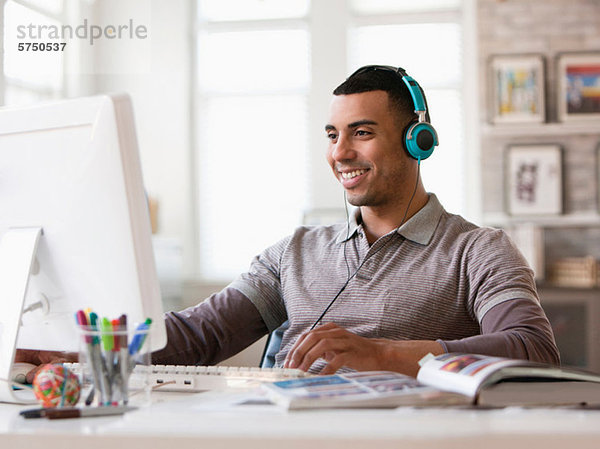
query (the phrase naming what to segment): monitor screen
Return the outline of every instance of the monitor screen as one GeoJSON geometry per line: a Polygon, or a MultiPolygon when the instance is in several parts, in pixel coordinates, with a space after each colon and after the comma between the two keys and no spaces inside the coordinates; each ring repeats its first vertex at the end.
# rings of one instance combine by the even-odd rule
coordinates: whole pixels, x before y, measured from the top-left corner
{"type": "Polygon", "coordinates": [[[164,347],[166,338],[160,292],[152,250],[150,220],[143,184],[131,102],[125,94],[74,99],[26,107],[0,109],[0,252],[0,259],[8,269],[0,281],[0,347],[0,363],[12,363],[13,351],[7,329],[15,326],[13,313],[5,313],[21,300],[14,285],[20,273],[6,275],[28,250],[26,245],[9,247],[16,230],[41,229],[30,267],[16,345],[20,348],[78,351],[78,338],[74,315],[77,310],[91,308],[100,316],[112,318],[127,314],[129,323],[142,322],[148,317],[153,320],[150,342],[154,350],[164,347]]]}

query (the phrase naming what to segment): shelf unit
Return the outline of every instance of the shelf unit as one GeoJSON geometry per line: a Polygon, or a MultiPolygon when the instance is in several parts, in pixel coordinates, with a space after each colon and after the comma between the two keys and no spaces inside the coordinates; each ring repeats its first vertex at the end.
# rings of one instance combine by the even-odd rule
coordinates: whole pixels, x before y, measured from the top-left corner
{"type": "MultiPolygon", "coordinates": [[[[538,286],[538,292],[543,307],[553,328],[563,364],[600,373],[600,303],[600,288],[581,288],[559,287],[542,281],[538,286]]],[[[517,142],[530,143],[562,142],[567,152],[573,138],[589,142],[597,141],[600,146],[600,124],[596,120],[583,122],[512,124],[493,125],[488,123],[482,125],[480,129],[483,144],[498,146],[517,142]]],[[[484,225],[500,228],[511,229],[532,225],[541,230],[541,248],[530,245],[533,239],[529,239],[524,252],[536,270],[542,269],[546,272],[548,243],[544,236],[548,233],[564,232],[572,234],[574,228],[600,228],[600,211],[596,209],[556,215],[513,216],[502,211],[483,213],[482,220],[484,225]]]]}
{"type": "Polygon", "coordinates": [[[544,228],[573,227],[600,226],[600,213],[597,211],[587,211],[567,214],[546,216],[520,216],[516,217],[502,212],[494,213],[485,213],[482,217],[482,222],[487,226],[504,228],[510,226],[531,223],[544,228]]]}
{"type": "MultiPolygon", "coordinates": [[[[600,288],[590,288],[561,287],[543,281],[538,284],[538,291],[541,303],[552,326],[563,364],[565,365],[600,373],[600,312],[600,288]]],[[[544,234],[552,231],[573,232],[566,228],[600,228],[600,214],[594,211],[559,216],[537,217],[512,217],[504,213],[489,214],[483,218],[488,225],[508,229],[521,225],[532,225],[541,230],[541,247],[528,245],[521,249],[535,271],[541,270],[545,277],[551,263],[546,254],[547,249],[544,234]]]]}
{"type": "Polygon", "coordinates": [[[563,365],[584,369],[600,374],[600,312],[600,289],[594,288],[587,289],[579,288],[570,288],[556,287],[542,284],[537,287],[541,303],[551,323],[560,352],[563,365]]]}
{"type": "Polygon", "coordinates": [[[600,135],[600,127],[597,122],[591,122],[565,123],[545,123],[523,124],[504,124],[500,125],[484,124],[481,128],[482,135],[488,137],[533,137],[548,136],[552,137],[582,135],[592,135],[596,134],[600,135]]]}

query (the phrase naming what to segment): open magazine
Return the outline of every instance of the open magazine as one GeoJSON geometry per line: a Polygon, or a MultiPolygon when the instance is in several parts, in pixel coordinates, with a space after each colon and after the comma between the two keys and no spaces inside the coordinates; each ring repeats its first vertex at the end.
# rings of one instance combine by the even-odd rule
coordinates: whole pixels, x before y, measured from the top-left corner
{"type": "Polygon", "coordinates": [[[290,409],[343,407],[347,408],[366,407],[379,408],[405,406],[475,405],[490,406],[535,406],[600,405],[600,376],[582,371],[571,370],[533,362],[472,354],[454,354],[425,357],[421,362],[421,368],[416,379],[399,373],[383,371],[357,372],[295,379],[264,384],[263,387],[271,400],[290,409]]]}

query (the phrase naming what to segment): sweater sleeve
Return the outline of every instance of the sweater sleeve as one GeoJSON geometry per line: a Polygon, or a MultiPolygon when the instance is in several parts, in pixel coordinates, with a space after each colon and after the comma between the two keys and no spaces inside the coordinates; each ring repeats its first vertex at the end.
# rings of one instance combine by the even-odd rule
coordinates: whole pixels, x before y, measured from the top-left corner
{"type": "Polygon", "coordinates": [[[559,365],[560,357],[550,325],[539,303],[526,299],[516,298],[496,305],[489,310],[481,320],[481,334],[463,339],[450,341],[437,340],[447,352],[459,352],[485,354],[512,358],[525,359],[559,365]]]}
{"type": "Polygon", "coordinates": [[[197,305],[178,312],[169,312],[165,314],[165,321],[167,332],[167,343],[166,347],[152,354],[152,364],[213,365],[235,354],[256,341],[267,333],[267,328],[258,310],[248,298],[238,290],[232,287],[228,287],[220,292],[213,295],[197,305]]]}
{"type": "Polygon", "coordinates": [[[533,272],[520,252],[504,231],[479,228],[472,245],[465,253],[466,278],[469,282],[468,292],[469,298],[468,302],[472,314],[479,322],[480,334],[458,340],[440,342],[450,352],[461,352],[485,354],[559,364],[560,359],[550,324],[541,306],[534,280],[533,272]]]}

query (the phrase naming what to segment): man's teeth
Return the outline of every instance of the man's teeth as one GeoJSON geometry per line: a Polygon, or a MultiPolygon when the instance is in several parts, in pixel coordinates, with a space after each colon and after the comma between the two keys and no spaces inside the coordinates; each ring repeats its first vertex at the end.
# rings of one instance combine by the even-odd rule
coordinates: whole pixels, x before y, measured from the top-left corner
{"type": "Polygon", "coordinates": [[[357,176],[364,174],[367,171],[363,169],[359,170],[356,170],[352,172],[344,173],[341,174],[344,179],[351,179],[357,176]]]}

